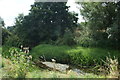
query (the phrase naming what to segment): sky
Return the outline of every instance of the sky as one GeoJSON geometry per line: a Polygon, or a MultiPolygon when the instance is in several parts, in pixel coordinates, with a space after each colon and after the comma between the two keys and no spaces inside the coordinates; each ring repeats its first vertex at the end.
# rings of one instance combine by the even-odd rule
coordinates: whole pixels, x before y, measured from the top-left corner
{"type": "MultiPolygon", "coordinates": [[[[15,19],[15,17],[19,16],[18,15],[18,14],[23,13],[25,15],[27,15],[28,14],[31,7],[30,5],[34,4],[34,0],[0,0],[0,17],[3,18],[3,19],[5,23],[6,28],[7,26],[11,26],[14,25],[15,19]]],[[[74,4],[74,0],[69,0],[67,4],[69,6],[71,6],[69,10],[71,11],[75,11],[76,13],[80,14],[80,12],[75,3],[74,4]]],[[[77,22],[80,22],[85,21],[81,18],[83,17],[79,15],[79,21],[77,22]]]]}

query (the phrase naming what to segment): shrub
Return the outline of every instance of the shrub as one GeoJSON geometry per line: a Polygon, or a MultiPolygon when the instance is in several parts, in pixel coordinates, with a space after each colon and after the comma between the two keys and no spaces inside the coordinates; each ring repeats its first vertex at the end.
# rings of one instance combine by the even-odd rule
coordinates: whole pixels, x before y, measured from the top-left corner
{"type": "Polygon", "coordinates": [[[4,66],[3,71],[5,72],[3,76],[3,77],[8,78],[12,77],[13,78],[25,78],[25,77],[28,71],[29,72],[30,71],[32,66],[33,66],[31,60],[32,56],[25,54],[27,53],[19,52],[15,49],[17,48],[10,48],[9,52],[8,52],[10,56],[9,57],[8,59],[7,57],[7,63],[6,60],[3,60],[3,64],[4,66]]]}
{"type": "Polygon", "coordinates": [[[6,45],[2,47],[2,56],[5,57],[9,57],[11,56],[9,55],[14,56],[10,54],[10,53],[14,54],[19,52],[21,50],[19,48],[7,46],[6,45]]]}

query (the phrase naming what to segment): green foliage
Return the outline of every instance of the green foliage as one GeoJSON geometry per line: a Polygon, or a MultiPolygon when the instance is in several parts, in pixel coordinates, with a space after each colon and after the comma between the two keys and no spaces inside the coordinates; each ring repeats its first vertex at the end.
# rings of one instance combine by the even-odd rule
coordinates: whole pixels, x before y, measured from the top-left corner
{"type": "MultiPolygon", "coordinates": [[[[88,42],[92,45],[99,47],[109,47],[117,49],[119,48],[120,39],[118,35],[120,35],[119,25],[120,23],[119,24],[120,17],[119,19],[120,15],[120,2],[92,2],[88,3],[78,3],[80,4],[82,8],[80,10],[81,14],[84,18],[85,22],[85,26],[83,26],[83,28],[87,28],[86,27],[90,30],[86,31],[89,32],[88,38],[87,40],[92,39],[93,43],[92,44],[91,40],[88,42]]],[[[82,39],[84,39],[86,34],[87,33],[82,34],[84,35],[82,39]]],[[[85,30],[87,29],[84,29],[83,32],[86,32],[85,30]]],[[[81,38],[80,41],[81,43],[81,38]]]]}
{"type": "Polygon", "coordinates": [[[2,52],[2,47],[0,47],[0,52],[2,52]]]}
{"type": "Polygon", "coordinates": [[[89,65],[92,66],[99,64],[103,64],[101,60],[101,59],[105,60],[107,58],[105,57],[109,55],[119,57],[120,56],[119,53],[120,51],[116,51],[107,49],[97,48],[86,48],[78,46],[77,47],[70,50],[68,52],[70,55],[72,59],[71,61],[73,61],[71,62],[77,65],[78,65],[82,66],[80,65],[87,66],[89,65]]]}
{"type": "MultiPolygon", "coordinates": [[[[78,46],[71,47],[67,46],[58,46],[43,44],[34,48],[30,54],[32,54],[32,56],[28,54],[21,52],[17,51],[17,49],[13,48],[12,47],[9,51],[10,57],[6,59],[4,57],[3,60],[2,59],[3,63],[2,71],[4,71],[3,76],[1,77],[6,78],[104,78],[104,76],[99,76],[92,74],[87,74],[82,76],[77,75],[74,73],[67,74],[58,72],[56,70],[55,72],[51,71],[39,70],[39,68],[35,67],[31,61],[33,55],[33,59],[38,59],[37,57],[43,53],[47,53],[45,58],[47,58],[51,55],[47,55],[48,54],[58,53],[52,57],[56,57],[57,56],[57,58],[56,60],[62,59],[68,59],[68,56],[64,57],[65,55],[66,54],[68,54],[69,55],[71,64],[82,65],[88,66],[89,65],[93,66],[95,64],[99,63],[99,60],[101,63],[101,59],[104,60],[106,60],[106,56],[110,55],[113,56],[115,55],[118,59],[119,57],[119,51],[115,51],[111,50],[96,48],[85,48],[78,46]],[[62,53],[63,53],[64,51],[64,55],[59,53],[62,53]],[[93,60],[96,60],[94,63],[93,60]],[[110,54],[106,54],[109,52],[110,54]],[[59,58],[57,55],[60,54],[59,55],[59,58]],[[40,54],[37,53],[41,52],[40,53],[40,54]],[[112,52],[114,54],[111,54],[112,52]],[[63,57],[61,57],[62,55],[63,57]],[[38,54],[35,54],[36,53],[38,54]]],[[[113,71],[113,67],[115,67],[114,71],[115,70],[118,68],[116,66],[111,63],[113,63],[117,61],[115,60],[108,59],[109,62],[110,60],[110,66],[109,66],[112,72],[113,71]]],[[[117,64],[119,63],[114,63],[117,64]]],[[[63,61],[65,60],[61,60],[63,61]]],[[[1,72],[1,68],[0,70],[1,72]]]]}
{"type": "Polygon", "coordinates": [[[15,35],[7,29],[6,28],[2,28],[2,45],[4,45],[14,47],[12,46],[17,47],[19,46],[21,41],[20,40],[18,36],[16,35],[15,35]]]}
{"type": "Polygon", "coordinates": [[[6,41],[6,39],[10,36],[11,36],[12,33],[7,30],[8,29],[2,28],[2,45],[4,45],[6,41]]]}
{"type": "Polygon", "coordinates": [[[2,45],[2,56],[5,57],[12,57],[10,56],[11,54],[10,53],[14,54],[19,52],[21,50],[19,48],[8,46],[4,45],[3,47],[2,45]]]}
{"type": "Polygon", "coordinates": [[[69,29],[72,31],[73,27],[75,27],[77,22],[77,14],[73,14],[69,12],[68,13],[68,8],[64,2],[62,3],[45,3],[35,2],[31,7],[31,9],[29,15],[25,16],[19,15],[17,19],[16,17],[15,30],[16,28],[15,32],[20,38],[22,41],[24,45],[33,46],[35,46],[39,44],[40,43],[46,42],[47,43],[52,41],[56,41],[59,37],[63,37],[63,36],[67,27],[69,29]]]}
{"type": "Polygon", "coordinates": [[[72,33],[73,32],[68,29],[67,30],[66,28],[65,33],[62,38],[59,38],[56,42],[56,44],[61,45],[67,45],[72,46],[76,44],[75,40],[74,39],[74,34],[72,33]]]}
{"type": "Polygon", "coordinates": [[[19,47],[21,43],[21,42],[18,36],[14,35],[9,36],[8,38],[6,38],[5,42],[6,40],[5,45],[10,46],[19,47]]]}
{"type": "Polygon", "coordinates": [[[31,67],[33,66],[31,62],[32,56],[30,55],[26,55],[26,53],[16,51],[18,50],[14,48],[10,48],[9,52],[10,56],[7,58],[8,59],[7,62],[5,58],[4,60],[3,58],[3,66],[4,64],[3,70],[5,73],[3,75],[4,78],[11,78],[9,77],[14,78],[25,78],[25,77],[27,73],[27,72],[31,71],[31,67]]]}
{"type": "MultiPolygon", "coordinates": [[[[32,49],[31,54],[32,55],[34,60],[36,59],[36,61],[41,59],[38,58],[41,56],[43,56],[44,58],[44,55],[46,60],[51,61],[52,58],[55,58],[57,62],[63,63],[67,63],[67,64],[69,63],[74,64],[78,66],[95,66],[97,64],[103,64],[103,61],[102,63],[101,59],[105,60],[108,55],[119,57],[120,55],[119,56],[120,51],[116,51],[107,49],[97,48],[86,48],[78,46],[71,47],[67,46],[58,46],[41,44],[41,45],[38,46],[32,49]]],[[[120,63],[120,60],[119,61],[120,63]]]]}
{"type": "Polygon", "coordinates": [[[69,55],[67,54],[66,50],[69,50],[71,48],[67,46],[56,46],[44,44],[40,44],[42,45],[36,46],[36,47],[32,49],[31,54],[32,55],[34,60],[40,60],[40,58],[41,56],[45,58],[47,61],[51,61],[52,58],[56,59],[57,62],[64,63],[69,63],[70,59],[69,55]]]}
{"type": "Polygon", "coordinates": [[[83,46],[84,47],[88,47],[93,46],[94,42],[95,43],[93,39],[91,38],[90,34],[91,30],[87,27],[86,28],[86,23],[85,22],[81,22],[80,24],[81,25],[77,27],[75,34],[75,40],[77,44],[83,46]]]}

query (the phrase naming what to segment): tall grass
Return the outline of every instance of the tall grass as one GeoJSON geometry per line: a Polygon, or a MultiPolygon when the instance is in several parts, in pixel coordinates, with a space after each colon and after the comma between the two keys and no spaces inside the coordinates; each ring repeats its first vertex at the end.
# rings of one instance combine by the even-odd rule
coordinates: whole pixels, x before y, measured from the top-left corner
{"type": "MultiPolygon", "coordinates": [[[[98,48],[86,48],[78,46],[75,46],[77,47],[73,48],[67,52],[73,57],[71,57],[73,60],[72,59],[73,63],[77,64],[86,65],[91,65],[91,66],[95,64],[102,64],[102,61],[100,60],[105,60],[107,55],[108,57],[109,55],[112,56],[112,59],[114,55],[115,56],[118,58],[120,57],[120,53],[119,55],[120,51],[106,49],[98,48]]],[[[120,63],[120,60],[119,61],[120,63]]]]}
{"type": "Polygon", "coordinates": [[[52,58],[56,59],[57,62],[65,63],[69,63],[70,59],[70,57],[68,53],[67,55],[67,50],[70,50],[71,48],[67,46],[57,46],[42,44],[44,45],[40,45],[32,49],[31,53],[30,53],[33,57],[35,59],[39,60],[39,59],[41,56],[45,58],[45,60],[50,61],[51,61],[52,58]]]}
{"type": "Polygon", "coordinates": [[[104,71],[107,71],[105,72],[109,75],[108,76],[112,78],[112,77],[117,78],[118,78],[119,74],[120,76],[119,72],[119,68],[117,67],[119,67],[118,60],[116,57],[112,58],[111,57],[111,56],[107,57],[106,56],[106,61],[102,61],[106,64],[104,64],[105,66],[104,67],[104,71]]]}
{"type": "MultiPolygon", "coordinates": [[[[114,50],[105,49],[99,48],[86,48],[79,46],[69,47],[71,46],[57,46],[44,44],[40,44],[42,45],[39,45],[32,49],[31,54],[32,55],[34,59],[38,59],[38,61],[40,56],[45,56],[45,59],[49,61],[53,58],[54,58],[58,61],[56,62],[65,63],[69,63],[79,65],[92,66],[96,64],[101,64],[104,63],[100,60],[105,60],[106,58],[106,56],[111,55],[109,56],[114,56],[119,59],[120,55],[120,53],[119,55],[120,51],[114,50]]],[[[120,60],[119,61],[120,63],[120,60]]]]}

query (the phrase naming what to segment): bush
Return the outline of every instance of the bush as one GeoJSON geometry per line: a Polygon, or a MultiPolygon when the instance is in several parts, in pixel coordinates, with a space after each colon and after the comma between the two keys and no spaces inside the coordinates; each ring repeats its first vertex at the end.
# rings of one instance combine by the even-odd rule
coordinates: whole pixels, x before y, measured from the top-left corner
{"type": "Polygon", "coordinates": [[[5,57],[10,57],[11,53],[10,55],[11,52],[14,54],[19,52],[21,50],[19,48],[7,46],[6,45],[2,47],[2,56],[5,57]]]}
{"type": "Polygon", "coordinates": [[[27,55],[25,54],[27,53],[19,52],[15,49],[17,48],[10,48],[9,53],[10,57],[9,55],[9,58],[3,59],[3,66],[4,64],[3,71],[4,71],[3,78],[25,78],[26,74],[30,71],[31,71],[31,67],[33,66],[31,61],[32,57],[33,56],[27,55]]]}

